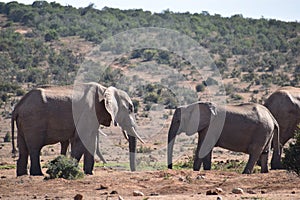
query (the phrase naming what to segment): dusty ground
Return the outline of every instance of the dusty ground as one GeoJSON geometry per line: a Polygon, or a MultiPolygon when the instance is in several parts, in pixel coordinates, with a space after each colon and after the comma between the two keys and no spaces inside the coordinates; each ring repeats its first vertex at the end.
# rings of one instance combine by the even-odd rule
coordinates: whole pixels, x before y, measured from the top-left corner
{"type": "MultiPolygon", "coordinates": [[[[0,121],[0,167],[9,169],[0,169],[0,199],[72,199],[78,194],[82,195],[84,199],[118,199],[120,195],[124,199],[215,199],[219,196],[225,199],[300,199],[300,177],[282,170],[276,171],[271,171],[267,174],[262,174],[258,173],[250,175],[243,175],[237,172],[219,171],[221,170],[193,172],[192,170],[170,170],[162,169],[165,162],[165,138],[161,132],[165,132],[168,122],[157,127],[157,130],[151,130],[144,125],[143,131],[145,140],[148,141],[147,147],[151,149],[151,155],[158,160],[147,160],[150,156],[150,154],[139,154],[138,159],[140,163],[138,172],[128,172],[128,156],[127,152],[128,147],[123,138],[120,131],[115,128],[111,129],[105,129],[105,132],[110,135],[100,145],[103,153],[109,164],[104,167],[98,163],[94,171],[94,175],[86,176],[82,179],[78,180],[66,180],[62,179],[48,180],[44,180],[44,177],[36,177],[28,176],[16,177],[14,166],[16,162],[16,158],[11,158],[11,143],[4,143],[3,138],[6,132],[10,129],[8,120],[2,117],[0,121]],[[214,190],[219,187],[224,191],[220,194],[216,195],[206,195],[207,190],[214,190]],[[244,190],[244,194],[232,194],[232,189],[238,187],[244,190]],[[145,196],[134,197],[132,192],[136,190],[143,192],[145,196]],[[147,169],[151,167],[152,170],[147,169]]],[[[191,154],[195,141],[184,136],[180,136],[177,141],[179,144],[175,146],[175,161],[182,159],[191,154]]],[[[214,161],[219,160],[233,159],[246,160],[247,156],[240,154],[217,148],[214,152],[214,161]]],[[[42,162],[43,164],[57,156],[60,149],[60,145],[51,145],[44,148],[41,155],[42,162]]],[[[46,170],[44,167],[44,174],[46,170]]]]}

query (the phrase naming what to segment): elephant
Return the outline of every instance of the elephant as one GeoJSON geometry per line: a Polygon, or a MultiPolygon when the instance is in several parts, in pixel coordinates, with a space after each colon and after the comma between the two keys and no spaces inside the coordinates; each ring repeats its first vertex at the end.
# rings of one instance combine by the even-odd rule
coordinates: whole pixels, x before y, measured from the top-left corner
{"type": "MultiPolygon", "coordinates": [[[[133,172],[135,169],[135,156],[137,139],[144,143],[144,142],[138,134],[136,130],[136,125],[134,120],[133,105],[131,100],[127,93],[114,87],[106,87],[94,82],[88,83],[81,83],[70,86],[57,86],[33,89],[23,96],[12,112],[11,124],[12,128],[12,138],[14,133],[14,120],[18,129],[17,142],[19,153],[19,157],[17,161],[17,176],[26,175],[27,173],[28,154],[31,161],[30,170],[30,175],[43,175],[41,170],[40,161],[40,152],[43,146],[60,142],[66,142],[71,140],[71,157],[75,158],[79,161],[84,154],[84,172],[87,174],[92,174],[94,163],[94,154],[96,150],[97,137],[99,125],[109,126],[112,122],[116,125],[119,125],[126,134],[129,141],[129,149],[130,167],[133,172]]],[[[13,150],[15,148],[13,143],[13,150]]]]}
{"type": "Polygon", "coordinates": [[[271,163],[271,169],[282,169],[283,167],[281,163],[281,157],[282,149],[286,142],[294,136],[295,131],[298,127],[297,126],[300,122],[300,88],[288,86],[285,87],[281,87],[269,96],[267,100],[265,100],[264,106],[268,108],[278,122],[280,129],[280,139],[279,137],[280,145],[280,149],[279,154],[273,154],[272,159],[274,162],[271,163]]]}
{"type": "Polygon", "coordinates": [[[200,169],[202,161],[204,161],[204,169],[211,169],[211,161],[212,149],[215,145],[229,150],[249,154],[249,158],[243,172],[244,173],[248,174],[252,173],[255,164],[261,155],[262,162],[261,173],[268,173],[268,153],[271,146],[273,135],[274,137],[274,146],[279,146],[279,127],[277,122],[268,109],[261,105],[252,103],[247,103],[235,105],[218,106],[214,103],[208,102],[197,102],[176,108],[171,123],[168,134],[167,160],[168,168],[172,170],[172,154],[176,136],[183,132],[190,136],[198,132],[198,142],[194,159],[193,170],[197,171],[200,169]],[[203,149],[207,148],[208,145],[210,147],[203,152],[203,149]],[[206,136],[209,140],[205,143],[206,136]]]}
{"type": "MultiPolygon", "coordinates": [[[[105,134],[99,129],[99,134],[95,135],[97,136],[96,137],[96,142],[97,140],[96,144],[97,144],[96,150],[96,154],[100,159],[102,162],[106,164],[107,162],[103,156],[100,150],[99,143],[99,135],[100,134],[105,135],[103,136],[108,136],[105,134]]],[[[67,154],[67,150],[69,146],[70,142],[72,142],[72,137],[71,139],[63,142],[59,142],[61,143],[61,153],[62,155],[66,155],[67,154]]],[[[13,152],[13,153],[17,151],[15,150],[11,151],[13,152]]],[[[107,115],[107,110],[106,113],[107,115]]]]}

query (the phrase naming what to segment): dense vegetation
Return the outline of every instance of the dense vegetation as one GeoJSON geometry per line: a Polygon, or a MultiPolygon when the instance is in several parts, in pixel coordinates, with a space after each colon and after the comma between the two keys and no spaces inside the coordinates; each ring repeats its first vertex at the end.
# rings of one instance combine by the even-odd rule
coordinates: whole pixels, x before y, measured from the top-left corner
{"type": "Polygon", "coordinates": [[[299,177],[300,175],[300,136],[300,131],[298,130],[297,129],[294,138],[295,140],[289,144],[288,148],[284,149],[284,153],[283,164],[286,169],[292,172],[295,172],[299,177]]]}
{"type": "Polygon", "coordinates": [[[83,172],[80,169],[78,163],[76,159],[67,157],[68,156],[61,155],[50,161],[46,164],[47,169],[46,173],[49,174],[49,178],[48,176],[47,179],[62,178],[70,180],[72,180],[77,179],[85,177],[84,176],[83,172]]]}
{"type": "MultiPolygon", "coordinates": [[[[54,2],[37,1],[30,5],[20,4],[16,2],[6,3],[0,3],[0,55],[0,103],[5,102],[13,95],[23,95],[26,89],[40,84],[56,84],[60,85],[72,83],[79,67],[85,57],[81,53],[61,44],[61,38],[69,37],[80,38],[98,44],[107,38],[123,31],[141,27],[161,27],[176,30],[191,37],[208,50],[215,63],[224,79],[237,79],[243,83],[247,83],[247,87],[243,88],[230,83],[225,85],[226,92],[232,100],[242,100],[242,96],[236,93],[249,92],[253,93],[251,101],[259,101],[254,97],[258,92],[263,92],[272,85],[298,85],[300,78],[300,24],[296,22],[284,22],[272,19],[251,19],[245,18],[241,15],[237,15],[227,18],[217,15],[211,15],[205,11],[193,14],[189,13],[174,13],[168,10],[158,13],[153,13],[139,9],[129,10],[121,10],[106,7],[100,10],[94,8],[92,4],[84,8],[75,8],[71,6],[63,6],[54,2]],[[20,33],[19,29],[27,29],[20,33]]],[[[121,65],[128,66],[137,59],[143,62],[155,62],[169,65],[175,68],[182,68],[182,62],[178,62],[170,52],[164,52],[157,50],[140,49],[133,52],[129,56],[118,61],[121,65]]],[[[155,88],[145,101],[162,101],[158,96],[160,88],[155,88]]],[[[105,77],[107,82],[113,82],[117,72],[109,69],[105,77]]],[[[199,92],[204,92],[206,83],[200,82],[196,89],[199,92]]],[[[110,50],[109,45],[105,51],[110,50]]]]}

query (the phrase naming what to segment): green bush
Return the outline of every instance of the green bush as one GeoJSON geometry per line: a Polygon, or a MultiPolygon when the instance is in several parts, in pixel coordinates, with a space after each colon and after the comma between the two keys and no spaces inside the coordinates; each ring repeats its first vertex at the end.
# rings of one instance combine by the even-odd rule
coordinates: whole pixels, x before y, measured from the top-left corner
{"type": "Polygon", "coordinates": [[[300,131],[297,131],[297,132],[294,137],[295,139],[295,141],[294,141],[289,144],[289,147],[284,149],[284,153],[285,155],[282,160],[283,164],[283,165],[288,171],[292,171],[296,173],[299,177],[300,175],[300,131]]]}
{"type": "Polygon", "coordinates": [[[202,82],[201,84],[197,84],[196,87],[196,91],[199,92],[204,92],[205,88],[205,86],[202,82]]]}
{"type": "Polygon", "coordinates": [[[46,173],[49,174],[49,179],[60,178],[69,179],[67,180],[72,180],[76,179],[83,178],[84,174],[83,173],[79,168],[77,160],[73,158],[69,158],[63,155],[60,155],[53,160],[48,162],[46,165],[47,169],[46,173]]]}

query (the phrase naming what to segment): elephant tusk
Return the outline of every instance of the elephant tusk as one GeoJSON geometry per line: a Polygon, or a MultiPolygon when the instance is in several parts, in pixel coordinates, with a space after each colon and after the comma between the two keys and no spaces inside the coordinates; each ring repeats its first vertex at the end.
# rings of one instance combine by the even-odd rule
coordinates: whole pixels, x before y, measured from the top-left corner
{"type": "Polygon", "coordinates": [[[103,135],[106,136],[107,136],[99,127],[98,132],[98,133],[103,135]]]}
{"type": "Polygon", "coordinates": [[[128,135],[126,131],[122,129],[123,134],[126,140],[129,141],[128,135]]]}
{"type": "Polygon", "coordinates": [[[139,140],[140,140],[141,143],[145,144],[145,143],[141,138],[136,131],[134,127],[131,127],[133,133],[135,137],[139,140]]]}

